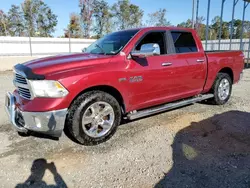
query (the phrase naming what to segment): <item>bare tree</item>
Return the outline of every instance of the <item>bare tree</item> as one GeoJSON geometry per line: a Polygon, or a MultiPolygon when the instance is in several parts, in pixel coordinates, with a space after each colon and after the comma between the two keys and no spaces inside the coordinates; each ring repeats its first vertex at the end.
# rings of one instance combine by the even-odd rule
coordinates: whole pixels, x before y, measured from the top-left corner
{"type": "Polygon", "coordinates": [[[149,14],[148,13],[149,20],[147,21],[147,25],[150,26],[168,26],[172,24],[168,21],[167,22],[166,15],[167,10],[165,9],[159,9],[159,10],[153,13],[149,14]]]}

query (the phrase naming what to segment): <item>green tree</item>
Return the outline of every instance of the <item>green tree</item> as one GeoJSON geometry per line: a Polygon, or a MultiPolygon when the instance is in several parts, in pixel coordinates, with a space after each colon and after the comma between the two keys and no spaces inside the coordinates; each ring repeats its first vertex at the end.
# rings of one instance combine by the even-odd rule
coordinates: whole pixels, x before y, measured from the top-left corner
{"type": "Polygon", "coordinates": [[[235,34],[234,32],[234,37],[235,39],[239,39],[241,37],[242,23],[243,25],[242,20],[236,19],[238,20],[235,20],[234,24],[235,34]]]}
{"type": "MultiPolygon", "coordinates": [[[[243,24],[242,20],[236,19],[235,21],[234,19],[233,38],[238,39],[241,37],[242,29],[242,24],[243,24]]],[[[249,36],[250,30],[250,21],[246,21],[248,20],[244,21],[243,32],[243,38],[247,38],[249,36]]],[[[229,22],[229,23],[231,27],[231,22],[229,22]]]]}
{"type": "MultiPolygon", "coordinates": [[[[234,20],[233,31],[233,38],[235,39],[239,39],[241,37],[242,29],[242,20],[238,19],[236,19],[234,20]]],[[[247,32],[248,34],[250,27],[250,23],[249,21],[245,21],[244,23],[243,32],[243,37],[247,37],[248,36],[247,32]]],[[[231,23],[233,22],[229,21],[231,22],[228,22],[229,28],[231,32],[231,23]]]]}
{"type": "Polygon", "coordinates": [[[84,37],[89,38],[90,38],[90,33],[92,28],[92,22],[94,10],[94,0],[79,0],[80,14],[82,25],[83,29],[84,37]]]}
{"type": "Polygon", "coordinates": [[[130,13],[130,18],[128,24],[128,28],[140,27],[142,24],[142,19],[144,12],[143,14],[143,10],[140,9],[139,6],[132,4],[131,3],[129,7],[130,13]]]}
{"type": "MultiPolygon", "coordinates": [[[[214,33],[210,34],[211,35],[212,35],[211,39],[215,39],[214,40],[219,38],[220,24],[220,16],[216,16],[212,19],[212,23],[211,25],[212,31],[210,31],[214,33]]],[[[221,38],[224,39],[228,39],[229,37],[229,33],[228,22],[222,22],[221,38]]]]}
{"type": "Polygon", "coordinates": [[[192,22],[189,18],[186,22],[183,22],[177,25],[177,27],[190,28],[192,28],[192,22]]]}
{"type": "Polygon", "coordinates": [[[30,36],[35,36],[46,37],[51,36],[51,35],[55,30],[55,28],[57,24],[57,17],[48,6],[49,5],[45,4],[42,0],[25,0],[22,6],[25,22],[27,32],[28,31],[30,36]]]}
{"type": "Polygon", "coordinates": [[[210,31],[209,35],[210,33],[210,39],[214,40],[218,38],[219,36],[220,21],[220,17],[219,16],[215,16],[212,20],[212,22],[210,31]]]}
{"type": "Polygon", "coordinates": [[[150,26],[168,26],[172,24],[168,21],[167,22],[166,15],[167,10],[165,9],[159,9],[159,10],[153,13],[149,14],[148,13],[149,20],[147,21],[147,25],[150,26]]]}
{"type": "Polygon", "coordinates": [[[111,20],[112,16],[107,2],[103,0],[95,0],[94,3],[94,11],[93,15],[95,19],[94,32],[97,34],[96,37],[99,38],[103,36],[103,34],[109,33],[111,30],[111,25],[112,27],[111,20]]]}
{"type": "Polygon", "coordinates": [[[206,26],[203,22],[205,21],[205,18],[202,16],[197,18],[199,19],[196,21],[196,30],[201,40],[205,40],[205,36],[206,26]]]}
{"type": "Polygon", "coordinates": [[[250,38],[250,21],[245,21],[244,24],[243,37],[246,38],[250,38]]]}
{"type": "Polygon", "coordinates": [[[70,22],[67,29],[65,31],[65,37],[77,38],[81,38],[82,36],[82,31],[80,23],[80,16],[74,13],[73,12],[70,16],[70,22]]]}
{"type": "MultiPolygon", "coordinates": [[[[202,41],[203,40],[205,39],[205,33],[206,25],[202,23],[206,20],[205,19],[204,17],[199,17],[195,25],[196,25],[196,30],[198,34],[202,41]]],[[[186,22],[183,22],[177,25],[177,27],[193,28],[192,27],[192,22],[189,18],[186,22]]]]}
{"type": "Polygon", "coordinates": [[[239,26],[240,22],[238,20],[234,19],[234,23],[232,27],[232,21],[228,22],[230,34],[231,34],[231,27],[232,29],[232,37],[235,38],[237,37],[235,36],[239,34],[238,24],[239,26]],[[237,32],[238,29],[238,34],[237,32]]]}
{"type": "Polygon", "coordinates": [[[25,31],[24,20],[24,16],[22,11],[20,7],[16,5],[11,5],[11,7],[9,11],[8,12],[8,18],[9,28],[9,32],[11,36],[25,36],[25,31]]]}
{"type": "MultiPolygon", "coordinates": [[[[242,25],[243,23],[241,20],[237,19],[236,21],[235,19],[234,26],[234,30],[235,28],[234,35],[233,37],[237,39],[239,39],[241,36],[242,25]]],[[[243,32],[243,38],[248,38],[250,33],[250,21],[246,21],[248,20],[244,21],[243,32]]]]}
{"type": "Polygon", "coordinates": [[[112,6],[112,11],[115,21],[115,25],[120,29],[126,29],[136,27],[142,26],[141,25],[143,15],[143,11],[137,6],[133,4],[131,4],[129,0],[120,0],[112,6]]]}
{"type": "Polygon", "coordinates": [[[40,11],[38,11],[44,14],[39,14],[37,22],[37,29],[40,34],[40,36],[45,37],[51,37],[51,34],[55,32],[55,29],[57,25],[57,17],[52,11],[46,4],[42,3],[41,7],[40,5],[40,11]]]}
{"type": "Polygon", "coordinates": [[[0,36],[7,36],[8,34],[8,28],[9,28],[7,15],[5,14],[3,10],[0,10],[0,36]]]}
{"type": "Polygon", "coordinates": [[[24,15],[26,29],[30,36],[35,36],[36,31],[35,22],[36,24],[35,15],[39,14],[38,13],[37,8],[38,4],[37,6],[37,1],[35,0],[36,1],[29,0],[25,0],[22,5],[22,8],[24,15]]]}

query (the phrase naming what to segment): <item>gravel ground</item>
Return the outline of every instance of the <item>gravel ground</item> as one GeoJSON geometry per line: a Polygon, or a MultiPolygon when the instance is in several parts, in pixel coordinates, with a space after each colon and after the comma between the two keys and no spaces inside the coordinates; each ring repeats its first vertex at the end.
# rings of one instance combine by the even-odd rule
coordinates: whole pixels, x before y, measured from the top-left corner
{"type": "Polygon", "coordinates": [[[0,73],[0,147],[0,187],[43,187],[171,187],[250,187],[250,83],[250,70],[246,70],[243,80],[233,88],[233,96],[227,105],[217,106],[202,104],[196,104],[129,123],[120,126],[114,137],[107,142],[97,146],[87,147],[79,145],[73,142],[64,135],[59,141],[32,137],[21,137],[9,126],[3,107],[5,92],[13,89],[11,72],[0,73]]]}

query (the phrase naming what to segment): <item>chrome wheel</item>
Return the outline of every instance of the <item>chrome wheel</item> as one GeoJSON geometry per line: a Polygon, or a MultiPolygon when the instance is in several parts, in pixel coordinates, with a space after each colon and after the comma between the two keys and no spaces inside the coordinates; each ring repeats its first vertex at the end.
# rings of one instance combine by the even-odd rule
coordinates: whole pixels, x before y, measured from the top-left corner
{"type": "Polygon", "coordinates": [[[220,100],[224,100],[227,99],[228,95],[229,97],[230,91],[230,85],[229,81],[225,78],[223,79],[222,79],[219,85],[218,90],[218,96],[220,100]]]}
{"type": "Polygon", "coordinates": [[[115,117],[114,111],[111,105],[105,102],[103,102],[99,101],[101,102],[96,102],[89,106],[85,112],[84,113],[82,119],[82,126],[84,131],[88,136],[96,138],[101,137],[108,133],[112,127],[113,123],[114,123],[115,117]]]}

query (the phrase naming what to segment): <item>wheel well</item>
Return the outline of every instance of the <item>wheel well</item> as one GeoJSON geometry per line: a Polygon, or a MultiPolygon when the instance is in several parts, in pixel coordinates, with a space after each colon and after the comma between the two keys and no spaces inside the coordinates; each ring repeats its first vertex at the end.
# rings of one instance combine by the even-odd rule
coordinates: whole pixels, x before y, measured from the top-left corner
{"type": "Polygon", "coordinates": [[[227,67],[222,69],[218,72],[221,73],[227,73],[230,77],[232,80],[233,83],[234,81],[234,77],[233,72],[231,68],[229,68],[227,67]]]}
{"type": "MultiPolygon", "coordinates": [[[[105,92],[111,95],[117,100],[121,107],[122,111],[122,113],[125,113],[125,106],[123,98],[120,92],[115,88],[111,86],[102,85],[100,86],[96,86],[88,88],[84,90],[75,97],[76,98],[80,95],[86,92],[91,91],[97,90],[105,92]]],[[[74,98],[73,102],[75,100],[74,98]]]]}

